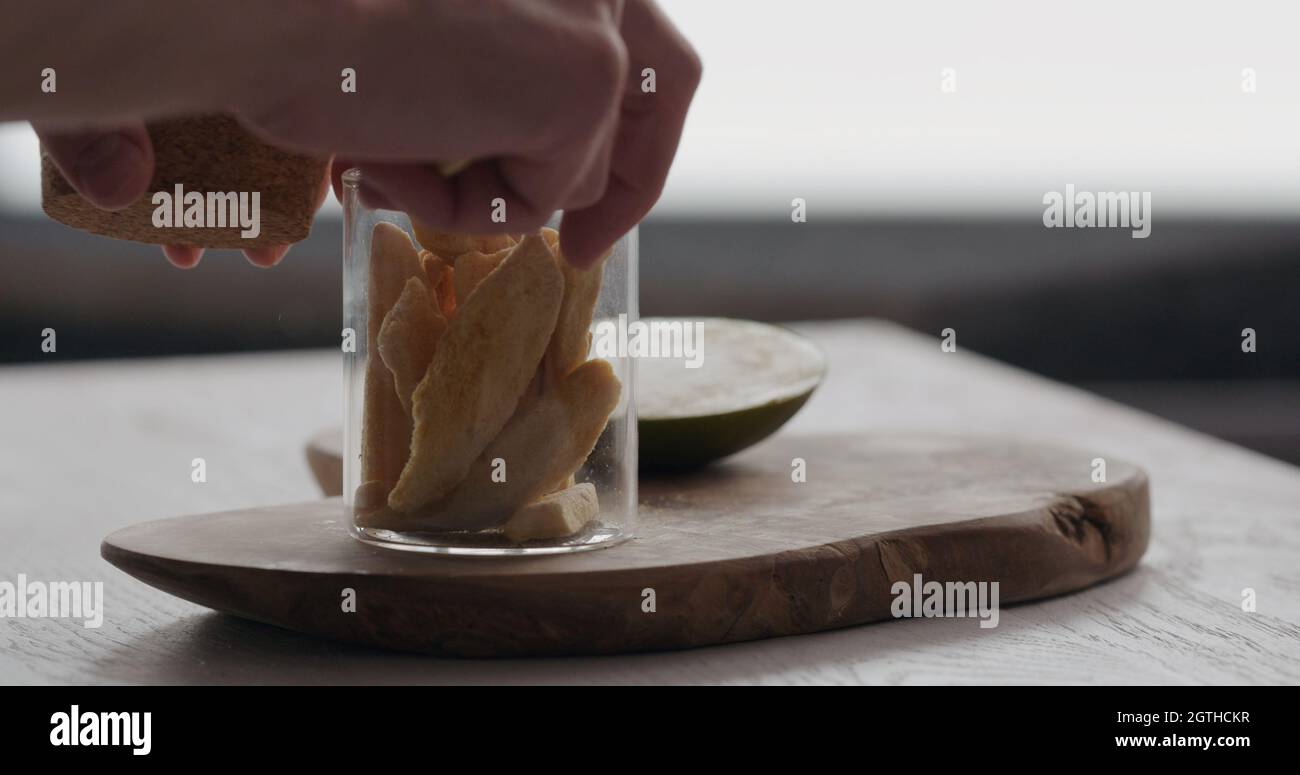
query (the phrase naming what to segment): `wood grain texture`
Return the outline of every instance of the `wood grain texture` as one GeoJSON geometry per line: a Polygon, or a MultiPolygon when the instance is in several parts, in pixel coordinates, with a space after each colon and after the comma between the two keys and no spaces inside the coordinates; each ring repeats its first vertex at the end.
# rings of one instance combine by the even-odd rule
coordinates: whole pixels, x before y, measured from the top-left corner
{"type": "Polygon", "coordinates": [[[295,630],[365,644],[451,656],[481,657],[599,654],[691,647],[813,632],[891,618],[894,582],[998,582],[1000,602],[1013,603],[1072,591],[1131,569],[1145,550],[1149,533],[1147,476],[1134,466],[1112,460],[1105,485],[1091,482],[1089,458],[1079,451],[998,440],[910,434],[853,436],[787,436],[709,470],[645,481],[638,540],[608,549],[560,557],[495,559],[431,557],[380,549],[352,539],[340,499],[155,521],[121,530],[106,538],[101,552],[109,562],[154,586],[208,607],[295,630]],[[791,460],[804,459],[812,477],[805,483],[791,480],[791,460]],[[641,609],[645,589],[655,591],[655,612],[641,609]],[[355,590],[355,611],[341,606],[344,589],[355,590]]]}
{"type": "Polygon", "coordinates": [[[293,684],[708,683],[858,684],[963,683],[1294,683],[1300,680],[1299,469],[969,353],[941,353],[937,335],[919,335],[879,321],[797,325],[827,351],[832,366],[826,382],[772,444],[788,433],[925,431],[1011,435],[1050,443],[1064,439],[1082,451],[1112,454],[1141,464],[1152,477],[1152,532],[1148,553],[1132,572],[1082,592],[1004,608],[998,628],[982,630],[971,619],[918,619],[694,650],[559,660],[447,660],[364,648],[298,634],[210,611],[139,583],[99,558],[102,536],[142,520],[314,499],[320,493],[301,457],[302,439],[337,421],[343,396],[337,350],[118,362],[52,363],[0,369],[4,440],[0,447],[0,577],[104,581],[107,607],[104,627],[93,631],[72,620],[0,619],[0,681],[7,683],[289,683],[293,684]],[[208,482],[190,480],[191,460],[201,455],[208,461],[208,482]],[[1240,597],[1247,586],[1257,593],[1258,611],[1243,612],[1240,597]]]}

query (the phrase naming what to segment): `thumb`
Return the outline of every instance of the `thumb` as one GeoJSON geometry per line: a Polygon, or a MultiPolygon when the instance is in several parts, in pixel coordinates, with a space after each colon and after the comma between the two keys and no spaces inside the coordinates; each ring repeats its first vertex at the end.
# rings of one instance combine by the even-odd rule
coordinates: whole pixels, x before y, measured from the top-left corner
{"type": "Polygon", "coordinates": [[[153,176],[154,158],[152,144],[143,123],[117,127],[69,130],[36,127],[36,131],[45,149],[66,180],[80,194],[98,207],[115,211],[127,207],[145,193],[153,176]]]}

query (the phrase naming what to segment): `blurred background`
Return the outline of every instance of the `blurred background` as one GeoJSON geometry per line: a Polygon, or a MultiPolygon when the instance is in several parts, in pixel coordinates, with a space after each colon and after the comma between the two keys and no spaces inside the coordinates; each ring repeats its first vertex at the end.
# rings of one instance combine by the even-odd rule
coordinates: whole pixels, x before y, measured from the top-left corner
{"type": "MultiPolygon", "coordinates": [[[[961,347],[1091,390],[1288,461],[1300,462],[1300,51],[1294,44],[1300,5],[1288,2],[1200,2],[1095,0],[1085,6],[1023,2],[891,4],[836,0],[661,1],[705,59],[706,72],[667,191],[641,232],[643,315],[721,315],[779,321],[869,316],[886,318],[929,334],[954,327],[961,347]],[[1082,191],[1151,191],[1154,224],[1149,239],[1132,239],[1128,229],[1045,229],[1042,196],[1068,184],[1082,191]],[[1257,331],[1257,353],[1241,352],[1242,328],[1257,331]],[[791,221],[795,197],[807,202],[807,223],[791,221]]],[[[177,271],[154,248],[93,237],[50,222],[40,213],[38,144],[25,124],[0,126],[0,363],[39,361],[42,328],[78,333],[59,337],[59,360],[338,346],[341,226],[337,202],[326,204],[309,238],[272,271],[254,269],[233,252],[210,252],[196,271],[177,271]]]]}

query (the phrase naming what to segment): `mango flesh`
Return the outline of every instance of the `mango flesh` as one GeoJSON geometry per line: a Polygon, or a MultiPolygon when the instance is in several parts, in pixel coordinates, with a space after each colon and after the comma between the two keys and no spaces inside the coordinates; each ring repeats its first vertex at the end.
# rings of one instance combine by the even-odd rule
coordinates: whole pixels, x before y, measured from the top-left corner
{"type": "Polygon", "coordinates": [[[380,453],[362,455],[384,465],[362,466],[363,483],[354,494],[354,517],[360,527],[423,531],[500,530],[511,542],[560,538],[582,529],[599,512],[594,485],[575,483],[575,474],[589,458],[623,390],[607,361],[588,361],[591,322],[602,279],[602,266],[586,271],[574,269],[559,254],[558,234],[549,229],[516,242],[509,236],[455,235],[415,226],[423,251],[400,228],[382,223],[373,234],[370,287],[371,345],[363,435],[380,453]]]}
{"type": "Polygon", "coordinates": [[[572,475],[590,455],[620,397],[621,386],[607,361],[593,360],[583,364],[559,384],[521,406],[497,438],[492,441],[447,499],[417,517],[420,523],[447,529],[481,529],[499,526],[516,511],[547,494],[569,486],[572,475]],[[504,480],[493,476],[504,468],[504,480]]]}
{"type": "Polygon", "coordinates": [[[407,461],[412,426],[410,417],[399,399],[393,376],[380,357],[378,343],[382,322],[399,299],[410,278],[422,276],[422,269],[417,251],[409,236],[401,229],[389,223],[379,223],[372,233],[369,267],[367,344],[369,356],[364,377],[365,402],[363,409],[362,448],[361,464],[363,481],[379,481],[391,484],[397,480],[407,461]]]}
{"type": "Polygon", "coordinates": [[[401,295],[383,320],[377,342],[379,356],[392,374],[396,393],[404,411],[409,415],[412,410],[412,396],[419,382],[423,377],[434,354],[437,342],[447,327],[447,322],[441,313],[436,293],[428,288],[421,277],[411,277],[401,295]]]}
{"type": "Polygon", "coordinates": [[[412,400],[415,429],[410,439],[410,456],[388,501],[395,511],[411,513],[447,496],[468,472],[472,463],[506,424],[536,372],[553,330],[563,293],[563,279],[551,253],[540,237],[534,235],[523,240],[457,309],[412,400]]]}
{"type": "Polygon", "coordinates": [[[560,538],[577,533],[598,514],[599,508],[596,490],[590,483],[583,483],[546,496],[518,511],[503,527],[503,535],[515,544],[533,540],[560,538]]]}

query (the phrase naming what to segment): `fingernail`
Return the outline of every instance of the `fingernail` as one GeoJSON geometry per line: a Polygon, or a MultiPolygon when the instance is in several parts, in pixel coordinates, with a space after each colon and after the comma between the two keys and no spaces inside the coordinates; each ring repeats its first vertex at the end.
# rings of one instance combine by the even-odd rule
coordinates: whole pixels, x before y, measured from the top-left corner
{"type": "Polygon", "coordinates": [[[266,269],[272,268],[282,261],[285,256],[289,251],[291,246],[283,245],[273,247],[250,249],[245,251],[246,260],[255,267],[266,269]]]}
{"type": "Polygon", "coordinates": [[[138,178],[145,159],[143,150],[120,134],[113,133],[102,136],[79,153],[75,162],[73,171],[80,191],[98,205],[106,207],[124,207],[130,204],[130,200],[123,201],[123,195],[138,185],[138,178]]]}
{"type": "Polygon", "coordinates": [[[273,256],[270,264],[268,268],[278,265],[285,257],[292,247],[291,245],[284,245],[273,249],[273,256]]]}
{"type": "Polygon", "coordinates": [[[162,250],[168,261],[178,268],[183,269],[192,269],[197,266],[205,250],[191,246],[177,245],[164,245],[162,250]]]}

